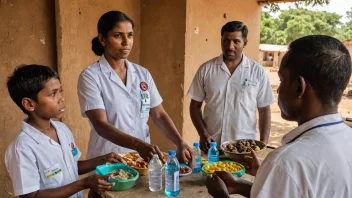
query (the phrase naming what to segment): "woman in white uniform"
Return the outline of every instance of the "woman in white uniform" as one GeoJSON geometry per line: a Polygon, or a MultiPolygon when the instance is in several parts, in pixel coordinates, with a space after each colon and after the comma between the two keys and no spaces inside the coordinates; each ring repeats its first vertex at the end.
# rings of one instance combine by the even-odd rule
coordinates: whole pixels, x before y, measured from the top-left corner
{"type": "Polygon", "coordinates": [[[181,137],[173,122],[165,111],[162,105],[162,99],[153,80],[148,70],[127,60],[133,45],[133,31],[134,23],[132,19],[122,12],[116,11],[111,11],[102,15],[98,23],[98,36],[92,40],[92,49],[96,55],[101,56],[99,60],[83,71],[80,75],[78,85],[78,93],[82,115],[89,118],[92,127],[88,149],[87,157],[91,158],[112,152],[129,152],[134,150],[138,152],[145,160],[149,161],[156,152],[161,159],[163,155],[157,146],[150,144],[149,128],[147,122],[150,114],[154,123],[177,147],[177,156],[180,162],[192,163],[192,152],[190,148],[181,137]]]}

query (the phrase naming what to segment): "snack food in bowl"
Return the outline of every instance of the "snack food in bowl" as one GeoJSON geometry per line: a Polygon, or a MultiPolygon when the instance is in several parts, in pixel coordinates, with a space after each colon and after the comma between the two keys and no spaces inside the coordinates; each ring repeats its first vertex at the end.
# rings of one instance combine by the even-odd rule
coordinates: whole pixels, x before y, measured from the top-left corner
{"type": "Polygon", "coordinates": [[[207,159],[203,157],[202,158],[201,162],[202,166],[203,166],[208,163],[208,159],[207,159]]]}
{"type": "Polygon", "coordinates": [[[255,140],[239,140],[239,141],[225,145],[224,150],[235,153],[249,153],[251,150],[252,149],[256,151],[257,151],[261,150],[259,146],[257,146],[255,140]]]}
{"type": "Polygon", "coordinates": [[[110,189],[108,190],[115,191],[120,191],[127,190],[133,187],[135,184],[139,176],[139,172],[128,166],[124,164],[118,163],[116,164],[108,164],[100,165],[96,167],[96,172],[100,175],[111,175],[111,179],[107,182],[114,183],[116,184],[110,189]]]}
{"type": "Polygon", "coordinates": [[[131,178],[135,176],[131,173],[131,171],[120,169],[116,170],[114,170],[109,173],[109,174],[111,177],[111,178],[115,179],[126,180],[131,178]]]}
{"type": "Polygon", "coordinates": [[[148,162],[144,161],[140,156],[138,153],[127,153],[119,155],[126,161],[127,165],[133,168],[138,171],[140,175],[147,175],[148,173],[148,162]]]}
{"type": "Polygon", "coordinates": [[[227,157],[235,161],[239,162],[243,162],[244,160],[244,156],[250,154],[251,149],[253,149],[256,153],[260,154],[259,153],[266,148],[266,144],[263,142],[256,140],[244,139],[242,140],[228,141],[221,144],[221,148],[224,152],[227,157]]]}
{"type": "Polygon", "coordinates": [[[206,175],[212,174],[216,171],[226,171],[231,173],[232,174],[238,176],[236,177],[241,177],[245,172],[245,167],[242,165],[236,162],[230,161],[221,161],[217,162],[209,163],[202,167],[202,172],[204,176],[208,176],[206,175]]]}

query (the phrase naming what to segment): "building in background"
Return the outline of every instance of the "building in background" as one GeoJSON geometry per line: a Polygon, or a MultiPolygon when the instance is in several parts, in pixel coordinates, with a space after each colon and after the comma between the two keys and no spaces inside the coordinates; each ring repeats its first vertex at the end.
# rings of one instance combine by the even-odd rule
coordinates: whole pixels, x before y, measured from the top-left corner
{"type": "Polygon", "coordinates": [[[287,45],[280,45],[264,44],[260,44],[259,47],[259,63],[264,66],[273,67],[278,68],[280,64],[283,57],[287,51],[287,45]]]}
{"type": "Polygon", "coordinates": [[[349,51],[352,58],[352,39],[349,39],[347,40],[342,41],[342,42],[346,47],[349,51]]]}

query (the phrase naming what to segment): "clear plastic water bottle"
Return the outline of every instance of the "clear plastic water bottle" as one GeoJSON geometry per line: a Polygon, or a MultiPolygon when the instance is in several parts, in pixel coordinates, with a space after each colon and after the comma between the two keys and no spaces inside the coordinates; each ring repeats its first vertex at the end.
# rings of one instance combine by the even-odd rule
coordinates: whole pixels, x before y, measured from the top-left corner
{"type": "Polygon", "coordinates": [[[179,179],[179,174],[180,166],[178,161],[176,157],[176,153],[174,150],[170,150],[168,153],[169,156],[168,157],[165,168],[165,195],[171,197],[177,196],[180,192],[179,179]]]}
{"type": "Polygon", "coordinates": [[[199,147],[199,143],[197,142],[196,142],[192,145],[194,146],[193,150],[195,157],[195,163],[193,171],[193,173],[199,173],[201,171],[202,165],[201,161],[202,161],[201,151],[199,147]]]}
{"type": "Polygon", "coordinates": [[[160,191],[162,188],[162,172],[163,166],[160,160],[159,161],[159,156],[156,154],[154,154],[152,159],[149,163],[149,169],[148,167],[149,174],[148,172],[149,178],[149,189],[153,192],[160,191]]]}
{"type": "Polygon", "coordinates": [[[210,142],[210,144],[211,148],[208,151],[208,162],[210,163],[214,162],[218,162],[219,160],[219,152],[217,148],[215,147],[217,146],[216,142],[210,142]]]}

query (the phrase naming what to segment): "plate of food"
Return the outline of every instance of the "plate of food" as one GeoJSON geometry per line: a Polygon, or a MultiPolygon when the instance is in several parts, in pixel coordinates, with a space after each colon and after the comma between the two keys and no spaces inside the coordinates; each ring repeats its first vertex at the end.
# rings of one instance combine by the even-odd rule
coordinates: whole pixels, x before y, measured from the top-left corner
{"type": "MultiPolygon", "coordinates": [[[[130,153],[118,154],[126,161],[127,165],[133,168],[138,171],[140,175],[148,175],[148,165],[149,163],[142,158],[137,152],[132,152],[130,153]]],[[[165,164],[165,159],[164,160],[163,158],[162,163],[165,164]]]]}
{"type": "Polygon", "coordinates": [[[147,175],[148,173],[148,162],[144,161],[144,159],[136,152],[132,153],[129,153],[119,154],[125,161],[127,164],[129,166],[133,168],[138,171],[140,175],[147,175]]]}
{"type": "Polygon", "coordinates": [[[192,173],[192,169],[187,165],[183,163],[180,163],[180,176],[186,176],[192,173]]]}
{"type": "Polygon", "coordinates": [[[252,149],[258,154],[266,148],[266,144],[263,142],[256,140],[246,139],[241,140],[229,141],[228,141],[221,144],[221,148],[224,152],[226,156],[235,161],[239,162],[243,162],[244,160],[244,156],[250,154],[252,149]]]}

